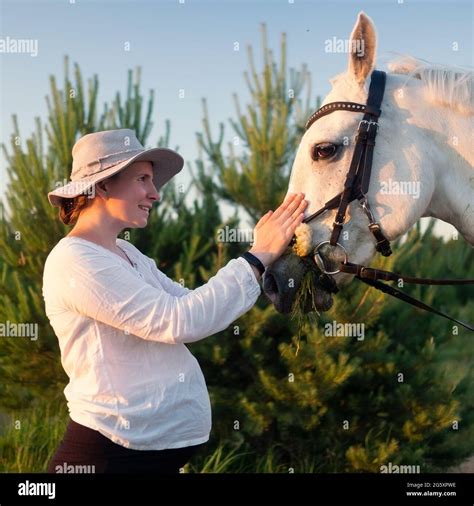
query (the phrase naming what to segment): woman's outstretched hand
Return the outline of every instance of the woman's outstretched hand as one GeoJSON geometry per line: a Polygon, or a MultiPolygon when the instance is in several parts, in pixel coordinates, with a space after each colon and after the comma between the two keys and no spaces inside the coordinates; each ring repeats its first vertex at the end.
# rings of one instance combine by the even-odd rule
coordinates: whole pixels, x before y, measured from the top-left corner
{"type": "Polygon", "coordinates": [[[258,258],[266,268],[280,257],[290,243],[296,229],[302,221],[304,216],[304,211],[308,203],[304,198],[304,193],[289,194],[282,204],[274,211],[270,211],[263,216],[256,225],[254,229],[254,240],[252,248],[249,251],[258,258]]]}

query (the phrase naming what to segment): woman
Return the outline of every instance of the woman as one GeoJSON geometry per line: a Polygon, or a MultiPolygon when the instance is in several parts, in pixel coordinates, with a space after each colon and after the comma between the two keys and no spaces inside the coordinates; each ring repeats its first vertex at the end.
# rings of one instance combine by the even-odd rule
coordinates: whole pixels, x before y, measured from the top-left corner
{"type": "Polygon", "coordinates": [[[70,183],[49,193],[50,204],[60,207],[60,218],[66,224],[75,226],[50,252],[44,268],[43,293],[47,315],[59,341],[62,364],[69,378],[65,393],[71,419],[62,442],[48,466],[48,472],[69,472],[86,467],[90,472],[177,472],[209,437],[211,426],[211,409],[205,381],[198,363],[185,345],[221,331],[253,306],[260,293],[259,279],[264,269],[283,253],[302,219],[306,203],[302,195],[291,195],[273,214],[270,210],[256,225],[253,247],[244,256],[232,260],[204,285],[194,290],[190,290],[173,281],[160,271],[152,259],[144,255],[130,243],[116,237],[125,228],[145,228],[153,204],[159,197],[157,190],[183,168],[183,158],[172,150],[160,148],[145,150],[130,129],[120,129],[88,134],[78,140],[73,149],[73,165],[70,183]]]}

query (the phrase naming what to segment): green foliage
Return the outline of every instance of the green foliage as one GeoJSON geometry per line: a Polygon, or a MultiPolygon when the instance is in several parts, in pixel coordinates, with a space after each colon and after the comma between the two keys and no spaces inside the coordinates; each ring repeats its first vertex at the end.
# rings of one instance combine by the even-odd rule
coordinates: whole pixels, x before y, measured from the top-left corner
{"type": "MultiPolygon", "coordinates": [[[[214,414],[214,436],[217,441],[245,441],[252,452],[263,455],[275,444],[281,447],[278,464],[302,473],[302,465],[310,459],[313,469],[322,472],[380,472],[380,466],[388,464],[420,465],[422,472],[441,471],[462,461],[474,452],[472,406],[474,342],[468,331],[455,327],[434,315],[427,315],[354,282],[347,290],[339,295],[334,310],[322,316],[316,326],[313,320],[300,328],[274,313],[271,307],[255,307],[237,322],[240,334],[236,337],[234,326],[212,339],[212,348],[200,343],[193,348],[203,366],[212,394],[214,414]],[[364,323],[364,338],[328,336],[325,325],[334,322],[364,323]]],[[[445,250],[458,261],[454,264],[465,277],[474,277],[474,255],[469,246],[460,241],[444,242],[429,230],[423,235],[415,228],[404,243],[397,246],[394,258],[378,260],[378,267],[394,269],[422,277],[445,277],[451,275],[443,261],[445,250]],[[437,260],[429,264],[418,259],[429,257],[437,260]]],[[[442,294],[443,288],[432,288],[420,295],[432,300],[433,304],[458,317],[472,315],[473,304],[465,290],[453,291],[449,300],[442,294]]],[[[415,294],[417,288],[404,287],[406,291],[415,294]]]]}
{"type": "Polygon", "coordinates": [[[67,410],[63,400],[51,402],[36,402],[31,408],[13,412],[4,426],[0,440],[0,473],[44,473],[64,434],[67,422],[67,410]]]}
{"type": "MultiPolygon", "coordinates": [[[[5,425],[0,442],[0,473],[42,473],[46,472],[48,464],[56,451],[65,433],[67,421],[67,410],[63,402],[49,403],[42,401],[28,409],[12,413],[5,425]]],[[[219,443],[214,450],[200,451],[184,466],[184,473],[231,473],[248,472],[271,473],[282,472],[286,474],[289,470],[279,463],[281,450],[276,446],[271,447],[263,454],[258,455],[251,451],[245,444],[233,445],[226,443],[219,443]]],[[[314,464],[309,460],[304,468],[309,473],[314,468],[314,464]]]]}

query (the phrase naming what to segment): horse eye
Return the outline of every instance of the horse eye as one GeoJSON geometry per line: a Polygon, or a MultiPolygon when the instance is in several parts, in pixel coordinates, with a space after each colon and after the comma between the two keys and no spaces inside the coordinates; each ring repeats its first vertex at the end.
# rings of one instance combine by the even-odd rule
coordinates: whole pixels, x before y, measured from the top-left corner
{"type": "Polygon", "coordinates": [[[313,149],[312,156],[313,160],[318,161],[316,160],[323,159],[327,159],[331,157],[336,153],[338,146],[334,144],[330,143],[321,143],[315,145],[313,149]]]}

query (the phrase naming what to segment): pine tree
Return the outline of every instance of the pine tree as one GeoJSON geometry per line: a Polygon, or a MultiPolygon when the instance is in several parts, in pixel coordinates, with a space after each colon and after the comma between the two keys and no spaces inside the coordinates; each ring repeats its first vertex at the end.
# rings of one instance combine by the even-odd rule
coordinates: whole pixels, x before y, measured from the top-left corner
{"type": "MultiPolygon", "coordinates": [[[[266,26],[261,25],[264,64],[261,75],[257,74],[254,62],[252,48],[248,47],[250,67],[250,75],[245,71],[244,76],[252,97],[252,103],[247,106],[246,114],[242,113],[237,95],[233,94],[238,120],[229,119],[233,132],[233,141],[228,144],[229,154],[225,158],[222,153],[222,147],[224,136],[224,125],[220,123],[218,141],[213,141],[207,110],[207,101],[203,100],[204,117],[203,122],[203,132],[197,135],[199,144],[212,164],[210,174],[208,174],[203,163],[198,163],[198,172],[197,187],[202,190],[202,182],[211,183],[216,196],[233,205],[241,206],[255,222],[265,213],[282,201],[288,187],[288,178],[294,153],[304,130],[304,124],[310,108],[311,82],[307,68],[304,64],[299,72],[290,68],[290,77],[287,76],[286,61],[286,36],[282,35],[280,66],[273,61],[272,51],[267,48],[266,26]],[[299,97],[306,86],[307,93],[306,103],[304,107],[299,97]],[[243,151],[239,156],[236,152],[237,147],[243,151]]],[[[319,106],[317,99],[313,107],[319,106]]]]}

